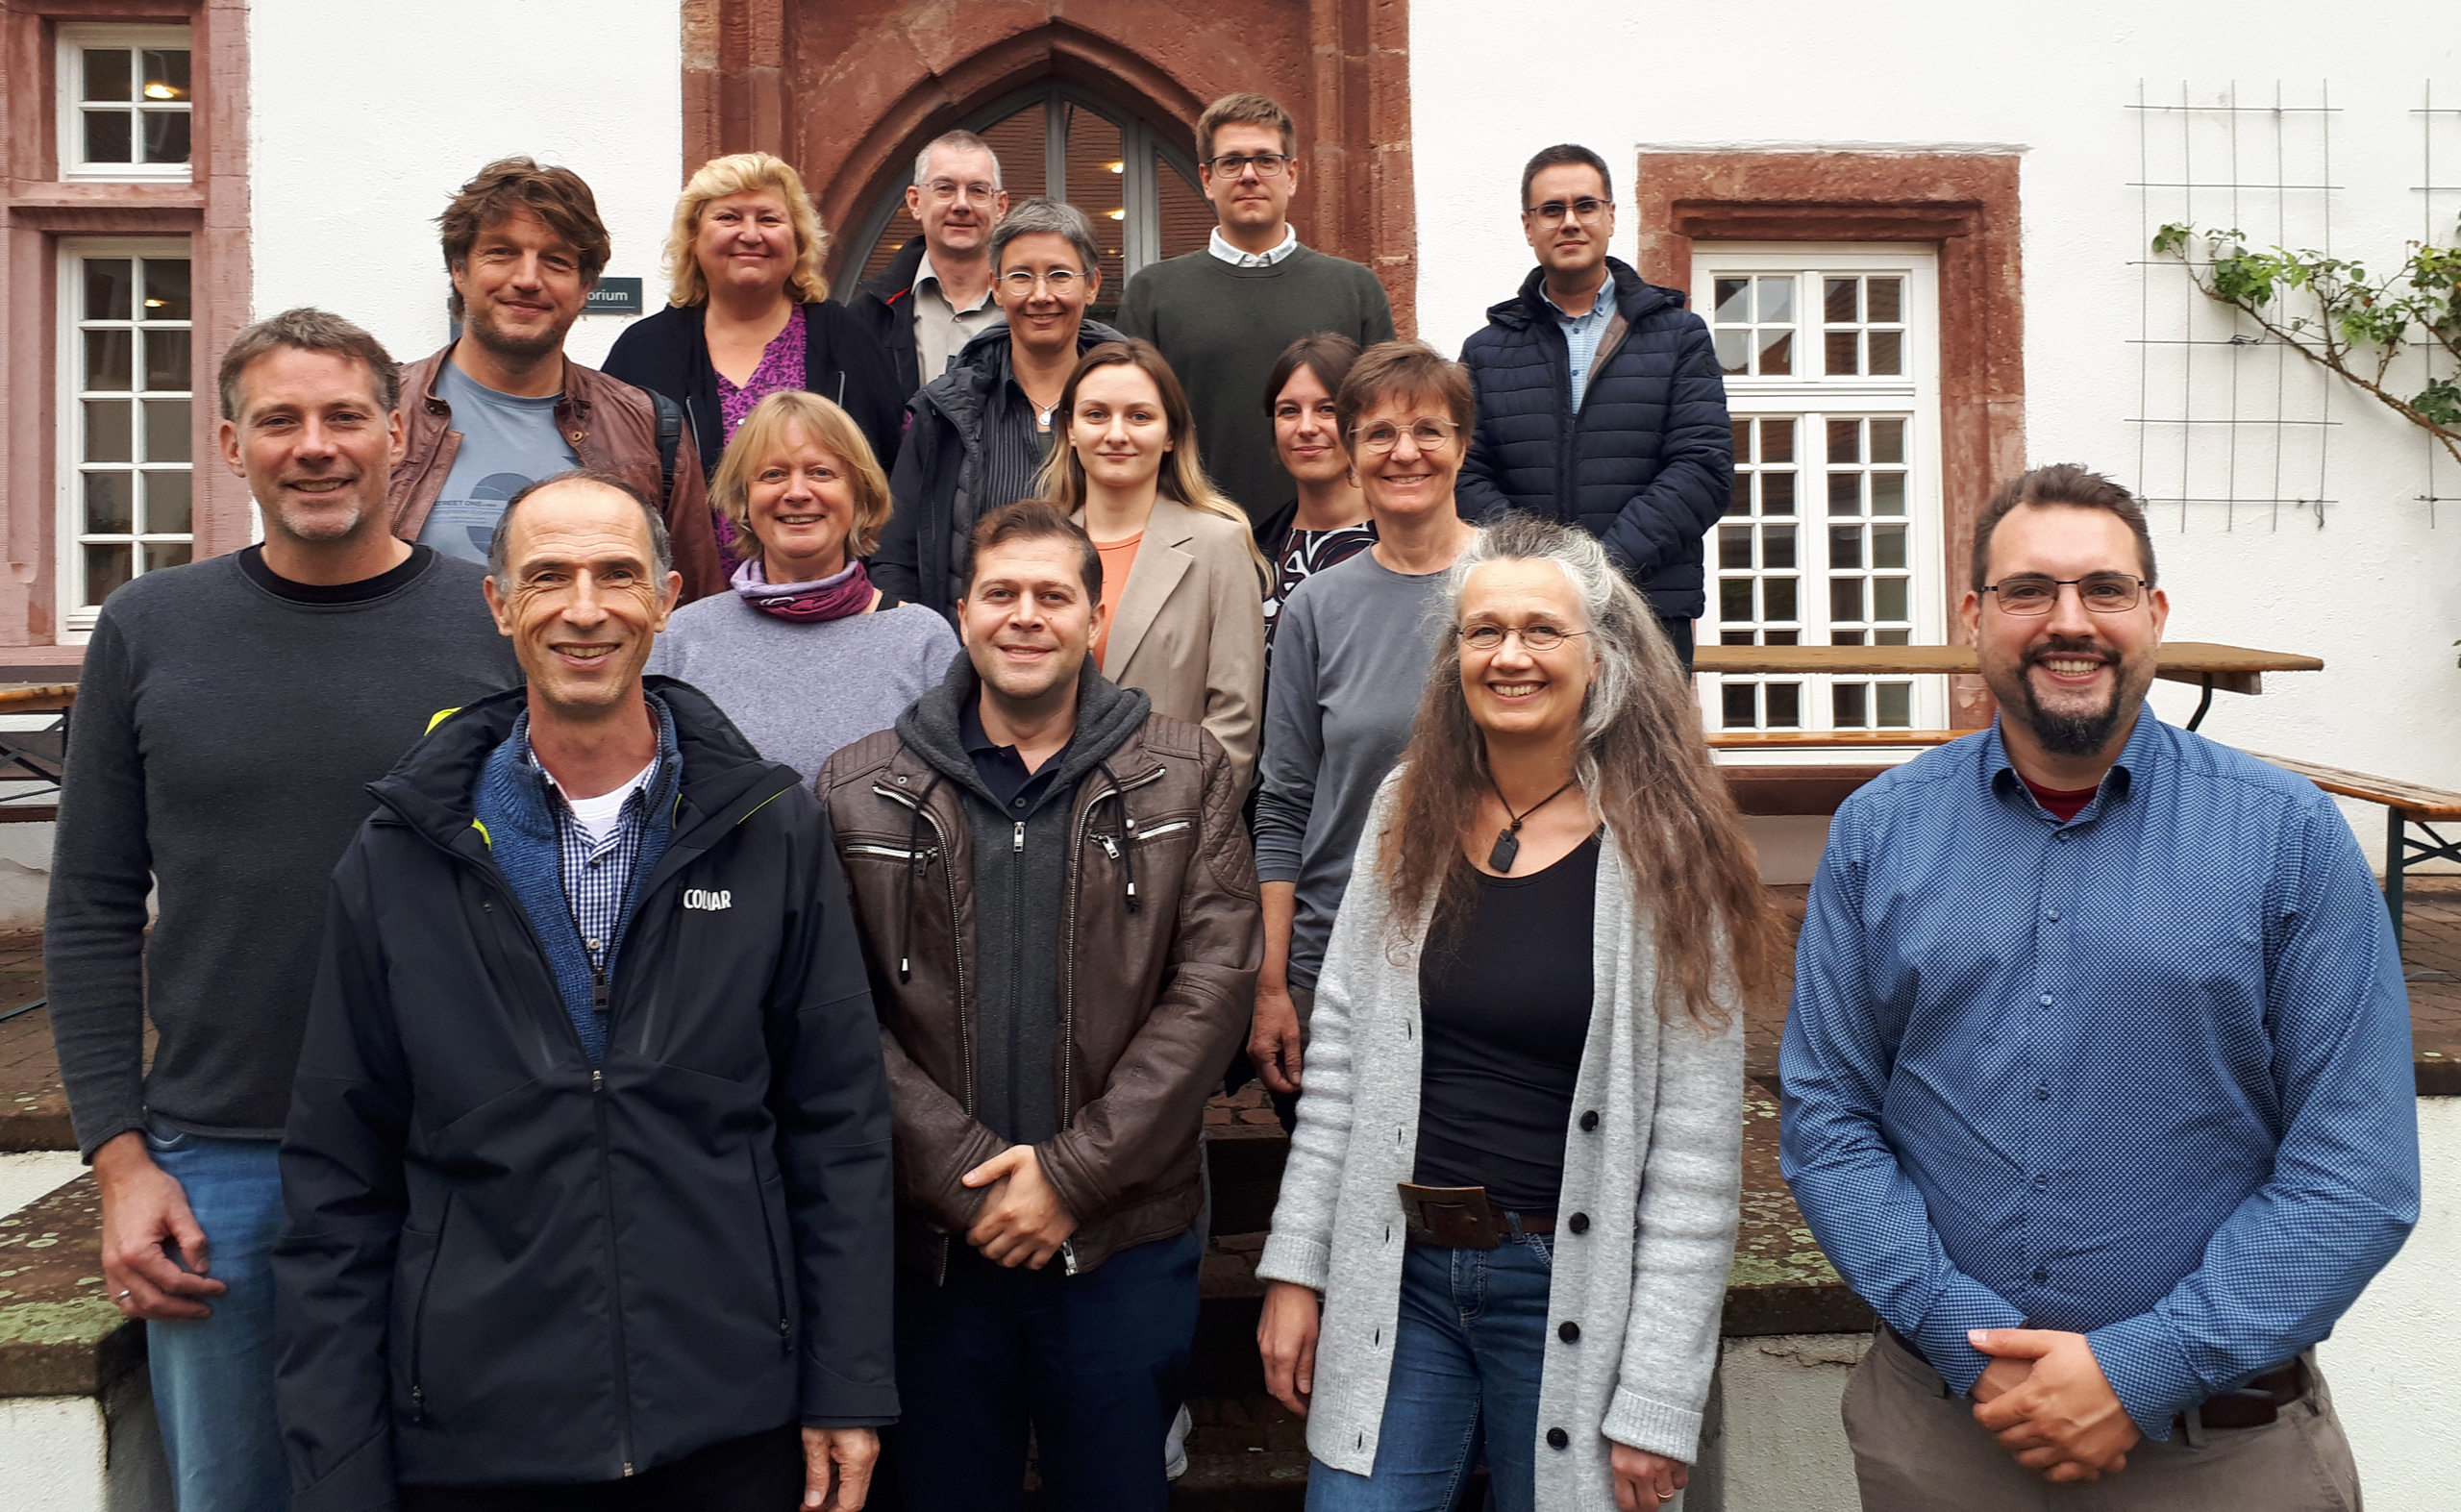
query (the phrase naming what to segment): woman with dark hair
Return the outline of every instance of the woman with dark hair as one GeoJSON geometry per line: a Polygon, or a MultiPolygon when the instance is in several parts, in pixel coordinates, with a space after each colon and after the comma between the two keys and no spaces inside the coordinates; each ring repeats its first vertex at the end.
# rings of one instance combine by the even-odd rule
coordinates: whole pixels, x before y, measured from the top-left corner
{"type": "Polygon", "coordinates": [[[1273,431],[1277,457],[1298,486],[1295,498],[1257,525],[1255,534],[1271,574],[1264,607],[1268,657],[1280,606],[1306,577],[1335,565],[1375,543],[1376,526],[1338,429],[1336,396],[1360,354],[1358,343],[1347,336],[1320,331],[1294,340],[1278,359],[1262,398],[1273,431]]]}
{"type": "Polygon", "coordinates": [[[1784,941],[1729,797],[1707,755],[1689,685],[1657,621],[1592,536],[1532,516],[1506,516],[1463,553],[1450,578],[1451,611],[1401,767],[1381,785],[1318,986],[1305,1093],[1260,1275],[1272,1282],[1258,1334],[1270,1389],[1308,1420],[1310,1512],[1452,1508],[1480,1429],[1500,1510],[1655,1508],[1684,1486],[1715,1362],[1740,1196],[1741,1004],[1773,989],[1784,941]]]}
{"type": "Polygon", "coordinates": [[[1256,756],[1263,672],[1262,569],[1243,512],[1207,481],[1199,459],[1191,410],[1178,379],[1155,346],[1132,339],[1099,343],[1079,359],[1054,409],[1058,438],[1037,483],[1041,496],[1068,508],[1102,555],[1102,602],[1110,611],[1091,649],[1099,669],[1113,683],[1146,691],[1156,712],[1206,726],[1226,748],[1243,789],[1256,756]]]}

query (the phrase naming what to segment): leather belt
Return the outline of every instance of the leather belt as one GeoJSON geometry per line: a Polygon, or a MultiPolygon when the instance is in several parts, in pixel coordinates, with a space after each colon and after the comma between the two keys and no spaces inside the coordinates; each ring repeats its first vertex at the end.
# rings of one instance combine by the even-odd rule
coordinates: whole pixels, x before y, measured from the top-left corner
{"type": "Polygon", "coordinates": [[[1482,1186],[1441,1188],[1402,1181],[1398,1185],[1408,1242],[1449,1248],[1495,1249],[1516,1228],[1520,1234],[1553,1234],[1557,1224],[1554,1212],[1515,1212],[1495,1207],[1482,1186]]]}
{"type": "MultiPolygon", "coordinates": [[[[2295,1358],[2256,1377],[2240,1388],[2207,1397],[2196,1409],[2202,1428],[2231,1430],[2268,1425],[2277,1421],[2281,1409],[2299,1400],[2310,1388],[2313,1382],[2301,1359],[2295,1358]]],[[[1910,1355],[1930,1364],[1916,1344],[1884,1321],[1880,1325],[1885,1333],[1910,1355]]],[[[2174,1432],[2184,1432],[2185,1414],[2175,1417],[2174,1432]]]]}

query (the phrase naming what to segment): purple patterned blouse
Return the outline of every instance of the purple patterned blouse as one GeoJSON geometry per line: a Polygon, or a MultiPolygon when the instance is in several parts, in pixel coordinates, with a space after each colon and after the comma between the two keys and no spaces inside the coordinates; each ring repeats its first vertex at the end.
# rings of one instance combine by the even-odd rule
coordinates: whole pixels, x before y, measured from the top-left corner
{"type": "MultiPolygon", "coordinates": [[[[723,440],[731,440],[737,428],[760,400],[775,392],[803,388],[806,377],[807,345],[806,319],[802,304],[792,304],[788,321],[765,348],[760,361],[747,383],[739,387],[722,372],[714,374],[720,402],[723,440]]],[[[730,572],[739,563],[735,526],[722,512],[712,510],[722,559],[730,572]]]]}

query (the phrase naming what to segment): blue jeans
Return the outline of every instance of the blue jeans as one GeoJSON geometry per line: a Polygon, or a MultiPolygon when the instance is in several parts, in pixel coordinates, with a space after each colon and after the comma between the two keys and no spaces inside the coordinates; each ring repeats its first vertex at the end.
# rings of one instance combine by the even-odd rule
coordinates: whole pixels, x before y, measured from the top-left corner
{"type": "Polygon", "coordinates": [[[206,1300],[212,1316],[195,1321],[148,1321],[147,1339],[153,1394],[179,1512],[286,1512],[290,1485],[275,1407],[274,1292],[269,1260],[284,1217],[275,1140],[208,1138],[154,1123],[144,1136],[155,1163],[182,1184],[191,1210],[209,1241],[210,1276],[227,1284],[228,1292],[206,1300]]]}
{"type": "Polygon", "coordinates": [[[1205,1239],[1201,1226],[1179,1236],[1129,1248],[1082,1275],[1067,1277],[1057,1255],[1041,1271],[1003,1269],[955,1239],[944,1286],[908,1272],[898,1277],[896,1343],[903,1419],[893,1431],[897,1477],[907,1512],[1020,1512],[1031,1427],[1045,1512],[1163,1512],[1170,1499],[1163,1470],[1163,1439],[1186,1392],[1205,1239]]]}
{"type": "Polygon", "coordinates": [[[1373,1474],[1364,1477],[1313,1461],[1307,1486],[1306,1512],[1451,1512],[1484,1443],[1494,1512],[1534,1512],[1534,1448],[1548,1316],[1552,1236],[1507,1237],[1496,1250],[1408,1245],[1405,1255],[1394,1353],[1373,1474]]]}

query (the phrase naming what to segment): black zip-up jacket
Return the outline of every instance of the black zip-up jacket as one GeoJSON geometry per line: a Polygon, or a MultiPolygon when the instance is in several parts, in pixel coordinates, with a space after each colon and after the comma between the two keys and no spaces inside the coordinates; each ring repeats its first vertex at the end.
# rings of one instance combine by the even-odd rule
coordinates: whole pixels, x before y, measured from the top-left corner
{"type": "Polygon", "coordinates": [[[1488,325],[1467,337],[1460,357],[1475,385],[1477,424],[1456,488],[1460,513],[1477,522],[1518,508],[1579,527],[1599,538],[1662,619],[1691,619],[1704,613],[1704,538],[1729,502],[1734,452],[1721,373],[1705,323],[1685,309],[1681,292],[1648,284],[1628,264],[1608,259],[1618,310],[1587,383],[1580,410],[1567,422],[1571,391],[1568,343],[1542,290],[1543,270],[1532,269],[1516,296],[1488,310],[1488,325]]]}
{"type": "MultiPolygon", "coordinates": [[[[706,479],[713,476],[725,445],[717,375],[708,354],[706,332],[707,305],[671,306],[629,326],[618,337],[602,367],[604,373],[640,388],[664,395],[684,407],[706,479]]],[[[806,351],[803,387],[843,407],[864,434],[883,473],[893,466],[903,432],[905,404],[912,385],[899,386],[893,363],[863,321],[833,301],[805,302],[806,351]]]]}
{"type": "Polygon", "coordinates": [[[340,862],[282,1161],[286,1220],[277,1250],[279,1399],[298,1512],[390,1508],[396,1483],[471,1486],[606,1482],[780,1425],[865,1425],[893,1420],[890,1112],[863,960],[827,818],[791,769],[762,760],[708,700],[684,682],[647,679],[672,714],[684,768],[670,842],[644,886],[615,968],[606,1053],[591,1064],[531,926],[473,821],[473,793],[485,757],[510,734],[525,691],[500,693],[446,718],[371,790],[380,805],[340,862]]]}
{"type": "Polygon", "coordinates": [[[845,307],[884,351],[893,368],[900,395],[909,399],[922,385],[918,348],[913,330],[912,286],[925,254],[925,239],[918,234],[907,240],[882,272],[862,284],[845,307]]]}

